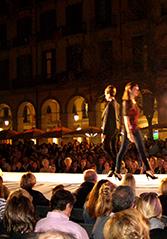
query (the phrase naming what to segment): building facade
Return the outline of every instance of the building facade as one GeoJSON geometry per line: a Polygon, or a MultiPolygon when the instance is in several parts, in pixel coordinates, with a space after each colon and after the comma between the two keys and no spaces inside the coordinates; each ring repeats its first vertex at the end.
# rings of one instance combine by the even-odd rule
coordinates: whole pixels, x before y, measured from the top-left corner
{"type": "MultiPolygon", "coordinates": [[[[107,84],[114,84],[117,88],[117,97],[120,102],[124,87],[128,81],[135,80],[139,83],[142,89],[149,89],[155,97],[157,106],[155,110],[153,122],[167,124],[167,53],[167,6],[166,1],[132,0],[11,0],[7,1],[2,0],[0,4],[0,121],[0,128],[6,129],[10,128],[20,131],[33,128],[41,128],[45,130],[55,127],[64,126],[74,129],[78,127],[101,126],[101,114],[104,107],[102,100],[104,90],[107,84]],[[79,117],[75,120],[74,115],[79,117]]],[[[146,126],[146,119],[143,115],[140,122],[142,127],[146,126]]]]}

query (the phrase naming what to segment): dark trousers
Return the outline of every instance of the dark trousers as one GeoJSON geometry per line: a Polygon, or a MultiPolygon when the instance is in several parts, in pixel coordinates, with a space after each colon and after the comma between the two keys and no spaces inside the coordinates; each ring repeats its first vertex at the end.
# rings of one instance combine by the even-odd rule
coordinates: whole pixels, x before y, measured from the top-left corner
{"type": "Polygon", "coordinates": [[[105,135],[105,137],[103,143],[103,149],[105,153],[106,153],[113,162],[111,168],[113,171],[115,168],[116,159],[117,149],[117,135],[116,133],[113,135],[105,135]]]}
{"type": "MultiPolygon", "coordinates": [[[[139,129],[136,129],[134,133],[133,133],[135,141],[135,144],[140,157],[139,167],[140,166],[142,166],[142,161],[144,162],[146,169],[146,170],[150,170],[150,166],[148,160],[146,156],[145,148],[142,137],[141,133],[139,129]]],[[[131,143],[127,137],[127,133],[125,132],[123,136],[122,143],[119,151],[117,155],[116,162],[116,172],[120,173],[121,165],[122,160],[123,160],[126,153],[128,149],[128,145],[131,143]]]]}

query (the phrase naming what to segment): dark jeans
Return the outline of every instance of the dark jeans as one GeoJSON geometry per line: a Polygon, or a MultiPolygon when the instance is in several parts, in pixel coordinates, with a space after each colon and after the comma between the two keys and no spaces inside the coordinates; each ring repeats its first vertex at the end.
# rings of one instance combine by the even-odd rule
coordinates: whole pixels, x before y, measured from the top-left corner
{"type": "Polygon", "coordinates": [[[117,151],[117,133],[113,134],[115,135],[105,135],[105,138],[103,142],[103,149],[105,153],[106,153],[113,162],[112,166],[111,167],[112,170],[116,169],[115,168],[116,159],[117,151]]]}
{"type": "MultiPolygon", "coordinates": [[[[142,161],[144,162],[146,169],[146,170],[150,170],[150,166],[147,157],[146,158],[145,148],[142,137],[141,133],[139,129],[136,129],[134,133],[133,133],[135,141],[135,144],[140,157],[140,160],[139,165],[142,166],[142,161]]],[[[131,143],[127,137],[127,134],[126,131],[122,137],[123,137],[122,141],[123,140],[119,151],[117,155],[116,162],[116,172],[120,173],[121,165],[122,160],[123,160],[126,153],[128,149],[128,145],[131,143]]]]}

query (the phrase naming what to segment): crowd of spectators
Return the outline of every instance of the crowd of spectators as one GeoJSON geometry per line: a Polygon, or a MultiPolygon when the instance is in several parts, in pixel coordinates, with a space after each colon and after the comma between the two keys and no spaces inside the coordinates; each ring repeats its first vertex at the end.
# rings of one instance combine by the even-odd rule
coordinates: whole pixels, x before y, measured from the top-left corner
{"type": "Polygon", "coordinates": [[[36,181],[35,175],[30,172],[24,173],[20,180],[20,187],[13,191],[9,192],[8,188],[4,184],[1,177],[0,192],[1,192],[0,199],[4,199],[5,204],[0,205],[1,216],[0,221],[0,238],[21,239],[119,239],[117,238],[126,239],[165,239],[167,234],[167,217],[166,213],[167,205],[165,201],[167,193],[167,177],[161,181],[159,194],[152,191],[142,193],[136,196],[136,184],[134,174],[126,173],[119,186],[113,184],[111,180],[106,179],[98,180],[98,176],[95,170],[91,169],[86,169],[83,174],[84,181],[77,190],[73,193],[65,189],[63,184],[56,185],[52,190],[52,194],[49,200],[40,192],[33,189],[36,181]],[[83,222],[77,221],[79,215],[71,216],[76,209],[82,212],[83,222]],[[39,217],[38,213],[39,207],[46,210],[46,214],[39,217]],[[76,204],[82,197],[84,194],[84,199],[81,205],[76,204]],[[38,196],[39,200],[36,200],[38,196]],[[1,206],[3,209],[1,212],[1,206]]]}
{"type": "MultiPolygon", "coordinates": [[[[95,169],[97,173],[102,174],[107,174],[109,171],[113,162],[113,161],[106,156],[102,148],[101,144],[88,143],[86,140],[80,143],[76,140],[65,144],[63,142],[59,145],[54,143],[50,144],[42,143],[44,144],[36,144],[32,141],[23,142],[17,141],[12,144],[0,144],[0,167],[3,171],[10,172],[25,172],[29,171],[34,172],[67,173],[81,173],[85,170],[89,168],[95,169]]],[[[167,140],[161,140],[151,141],[147,140],[145,143],[146,148],[148,157],[152,168],[154,169],[155,173],[159,173],[163,174],[167,173],[167,140]]],[[[135,147],[132,143],[129,148],[129,149],[123,162],[122,161],[121,173],[125,173],[127,172],[135,174],[139,174],[144,172],[145,170],[144,166],[139,168],[139,158],[135,147]]]]}

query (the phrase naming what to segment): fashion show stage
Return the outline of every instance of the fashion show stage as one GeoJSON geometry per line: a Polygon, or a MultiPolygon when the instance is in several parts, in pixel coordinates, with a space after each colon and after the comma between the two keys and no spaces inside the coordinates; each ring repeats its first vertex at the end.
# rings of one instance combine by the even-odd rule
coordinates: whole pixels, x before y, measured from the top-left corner
{"type": "MultiPolygon", "coordinates": [[[[37,182],[35,186],[34,185],[34,189],[41,191],[48,199],[50,199],[52,188],[59,184],[63,184],[65,187],[65,189],[69,190],[73,193],[79,185],[83,182],[83,174],[78,174],[56,173],[33,173],[36,177],[37,182]]],[[[146,176],[147,175],[141,174],[143,175],[134,175],[136,182],[136,194],[138,195],[143,192],[148,192],[153,191],[159,193],[159,187],[161,180],[167,176],[166,174],[158,174],[158,179],[153,180],[149,178],[148,180],[146,176]]],[[[7,172],[3,172],[2,176],[3,178],[4,183],[11,191],[17,189],[15,188],[19,188],[19,184],[21,177],[24,173],[7,172]]],[[[103,179],[107,179],[114,183],[114,184],[119,185],[121,184],[121,181],[117,181],[119,180],[114,177],[107,177],[107,175],[102,174],[98,174],[98,180],[103,179]]]]}

